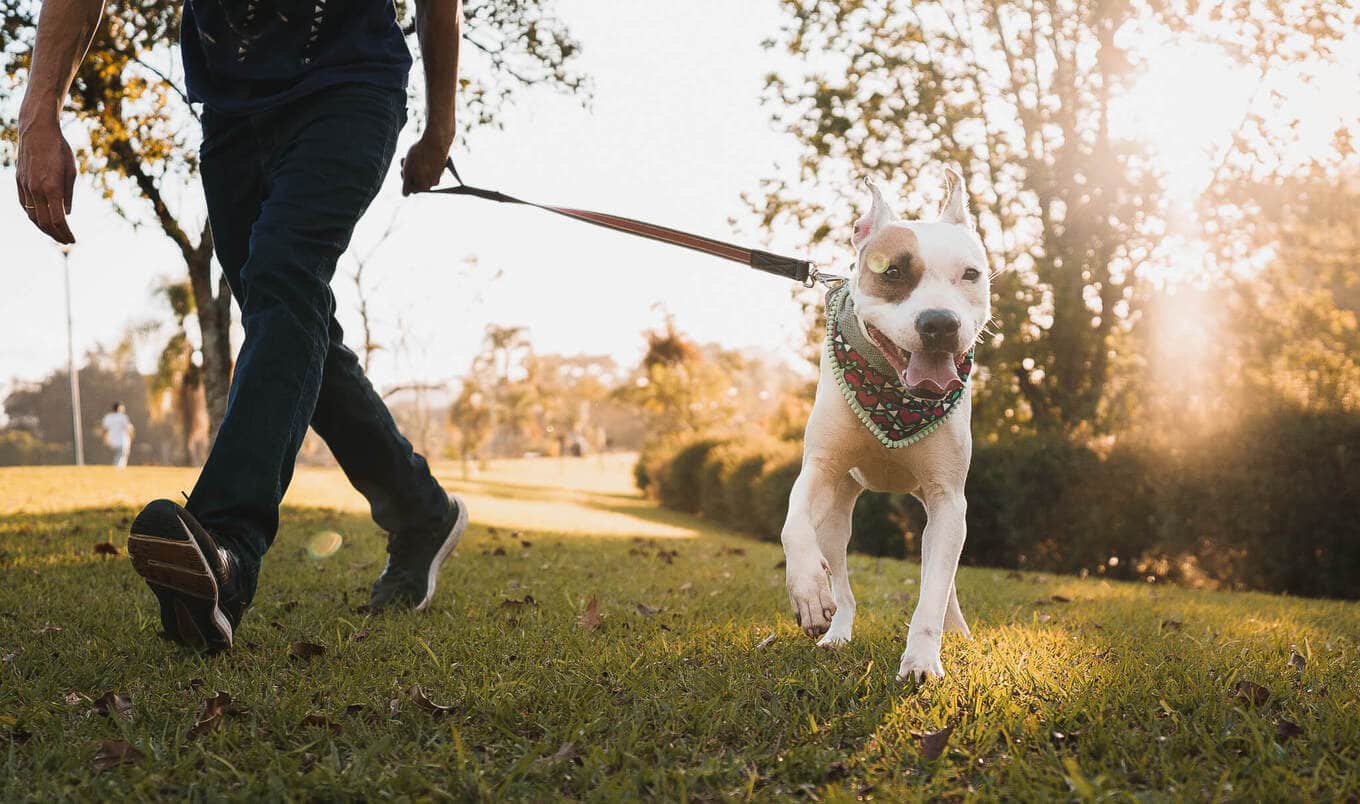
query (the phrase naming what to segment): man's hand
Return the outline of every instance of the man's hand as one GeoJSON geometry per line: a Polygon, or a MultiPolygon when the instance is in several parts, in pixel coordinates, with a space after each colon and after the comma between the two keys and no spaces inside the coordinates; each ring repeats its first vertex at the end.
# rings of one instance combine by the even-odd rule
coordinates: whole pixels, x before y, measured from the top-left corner
{"type": "Polygon", "coordinates": [[[438,183],[447,161],[450,143],[434,136],[428,131],[413,144],[402,163],[403,195],[426,191],[438,183]]]}
{"type": "Polygon", "coordinates": [[[416,0],[416,25],[425,75],[427,110],[426,130],[408,152],[402,168],[404,196],[428,190],[438,182],[445,165],[455,134],[455,102],[462,20],[462,0],[416,0]]]}
{"type": "Polygon", "coordinates": [[[72,209],[73,192],[77,171],[73,154],[56,121],[22,129],[19,136],[16,180],[19,199],[31,221],[41,230],[60,244],[73,244],[75,240],[66,220],[72,209]]]}
{"type": "Polygon", "coordinates": [[[45,233],[61,244],[75,243],[65,217],[70,213],[77,170],[71,148],[60,131],[60,114],[72,80],[91,42],[102,15],[104,0],[67,0],[61,3],[42,3],[26,90],[19,112],[18,156],[16,177],[19,200],[29,218],[45,233]]]}

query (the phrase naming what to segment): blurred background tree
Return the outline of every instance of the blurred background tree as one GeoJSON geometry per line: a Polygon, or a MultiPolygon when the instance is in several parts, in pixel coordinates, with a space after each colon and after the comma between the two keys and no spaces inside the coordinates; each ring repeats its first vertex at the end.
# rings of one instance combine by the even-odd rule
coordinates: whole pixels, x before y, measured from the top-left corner
{"type": "MultiPolygon", "coordinates": [[[[86,138],[73,142],[81,172],[98,187],[117,212],[135,225],[153,225],[174,243],[184,260],[192,293],[209,430],[214,433],[225,411],[232,364],[230,291],[223,277],[214,278],[211,230],[197,200],[197,112],[183,93],[178,46],[181,0],[110,0],[89,53],[76,75],[68,107],[86,138]]],[[[459,124],[466,128],[496,123],[497,113],[526,89],[538,86],[571,93],[586,89],[586,78],[573,68],[578,45],[557,15],[555,2],[469,0],[465,5],[467,54],[461,74],[459,124]]],[[[0,58],[8,91],[17,92],[26,81],[40,4],[31,0],[0,0],[0,58]]],[[[17,140],[17,104],[0,104],[0,142],[17,140]]],[[[413,10],[403,5],[399,13],[413,35],[413,10]]],[[[13,163],[13,147],[0,150],[4,165],[13,163]]],[[[418,90],[419,68],[413,71],[418,90]]]]}
{"type": "MultiPolygon", "coordinates": [[[[966,175],[994,270],[995,330],[987,349],[977,396],[976,422],[1020,422],[1016,430],[1092,434],[1109,433],[1138,389],[1116,373],[1147,294],[1142,269],[1164,257],[1160,250],[1168,227],[1162,177],[1142,142],[1112,133],[1114,106],[1146,65],[1137,47],[1140,36],[1213,37],[1227,55],[1265,79],[1305,59],[1325,58],[1351,27],[1355,12],[1344,0],[1238,0],[1204,5],[1192,0],[1152,0],[1132,3],[1109,0],[958,0],[906,3],[872,0],[784,0],[788,23],[773,45],[796,57],[811,52],[835,56],[769,76],[767,99],[775,115],[804,146],[798,177],[769,182],[756,205],[768,226],[778,220],[795,221],[814,241],[848,242],[851,205],[824,188],[855,186],[845,178],[873,174],[902,189],[904,217],[933,212],[941,164],[958,164],[966,175]]],[[[1271,145],[1235,135],[1220,165],[1271,145]]]]}

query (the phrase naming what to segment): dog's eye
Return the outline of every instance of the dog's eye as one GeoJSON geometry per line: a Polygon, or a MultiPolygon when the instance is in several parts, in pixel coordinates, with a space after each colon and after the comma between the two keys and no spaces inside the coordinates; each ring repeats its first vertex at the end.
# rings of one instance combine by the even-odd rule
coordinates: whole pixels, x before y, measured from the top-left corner
{"type": "Polygon", "coordinates": [[[969,267],[965,270],[962,277],[966,281],[977,281],[981,275],[978,269],[969,267]]]}
{"type": "Polygon", "coordinates": [[[888,265],[883,274],[885,277],[894,278],[900,277],[900,271],[896,265],[888,265]]]}

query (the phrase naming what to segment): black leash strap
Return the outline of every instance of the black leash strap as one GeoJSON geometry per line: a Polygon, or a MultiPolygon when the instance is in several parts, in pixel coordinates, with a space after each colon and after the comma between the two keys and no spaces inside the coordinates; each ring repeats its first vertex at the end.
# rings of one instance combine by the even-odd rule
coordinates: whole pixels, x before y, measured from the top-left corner
{"type": "Polygon", "coordinates": [[[496,202],[530,206],[588,223],[645,238],[686,248],[747,265],[758,270],[806,284],[814,274],[811,261],[786,257],[624,217],[592,211],[548,205],[522,200],[497,191],[470,186],[463,182],[451,158],[445,165],[457,182],[457,186],[432,188],[426,192],[443,194],[469,196],[496,202]]]}

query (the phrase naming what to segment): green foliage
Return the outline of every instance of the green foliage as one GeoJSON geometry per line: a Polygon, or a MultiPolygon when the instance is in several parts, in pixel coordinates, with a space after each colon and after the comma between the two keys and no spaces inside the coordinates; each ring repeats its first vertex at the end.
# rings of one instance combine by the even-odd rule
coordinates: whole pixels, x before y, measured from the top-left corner
{"type": "MultiPolygon", "coordinates": [[[[1119,423],[1129,384],[1117,382],[1118,356],[1135,329],[1147,287],[1139,278],[1174,225],[1155,165],[1143,145],[1111,132],[1120,97],[1155,55],[1135,50],[1141,41],[1207,41],[1265,81],[1305,60],[1332,57],[1357,19],[1354,4],[1339,0],[1283,0],[1216,4],[1204,15],[1193,2],[1124,3],[1089,0],[1038,4],[1016,0],[958,0],[898,3],[845,0],[783,0],[787,25],[776,42],[798,66],[769,76],[766,102],[804,150],[797,176],[770,182],[752,205],[768,226],[781,218],[807,232],[812,242],[848,243],[851,207],[863,204],[849,176],[874,175],[903,190],[906,216],[934,213],[941,164],[957,164],[965,174],[996,275],[992,288],[996,333],[984,346],[975,420],[1006,429],[1070,433],[1108,432],[1119,423]],[[808,52],[836,55],[830,59],[806,60],[808,52]]],[[[1276,144],[1238,132],[1220,157],[1259,163],[1276,144]]]]}
{"type": "Polygon", "coordinates": [[[657,494],[659,501],[667,507],[690,513],[699,513],[703,504],[701,493],[708,455],[726,441],[720,438],[700,438],[686,444],[677,450],[658,479],[657,494]]]}
{"type": "MultiPolygon", "coordinates": [[[[1353,536],[1360,517],[1360,421],[1345,414],[1276,409],[1246,420],[1240,427],[1204,437],[1173,450],[1152,443],[1128,442],[1101,453],[1057,436],[1033,436],[976,446],[967,486],[969,534],[962,558],[965,564],[1099,575],[1135,580],[1149,577],[1191,584],[1285,592],[1296,595],[1359,598],[1360,544],[1353,536]]],[[[768,453],[738,440],[697,439],[650,457],[650,472],[678,476],[660,497],[662,504],[711,518],[762,539],[778,540],[800,462],[792,443],[768,453]]],[[[910,496],[865,493],[854,511],[851,550],[883,556],[918,556],[926,516],[919,502],[910,496]]]]}
{"type": "Polygon", "coordinates": [[[68,464],[73,462],[73,451],[70,446],[41,440],[26,430],[7,428],[0,431],[0,466],[47,465],[68,464]]]}

